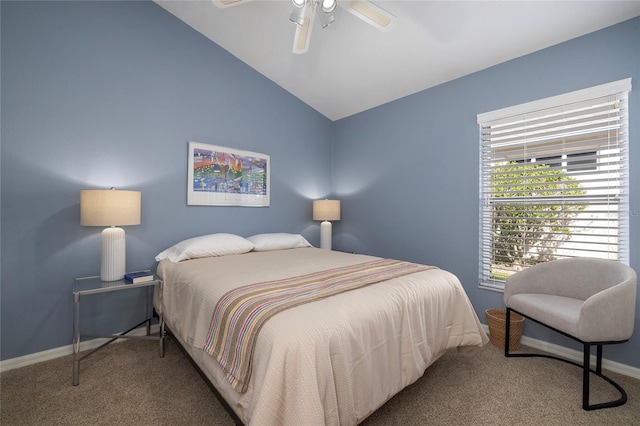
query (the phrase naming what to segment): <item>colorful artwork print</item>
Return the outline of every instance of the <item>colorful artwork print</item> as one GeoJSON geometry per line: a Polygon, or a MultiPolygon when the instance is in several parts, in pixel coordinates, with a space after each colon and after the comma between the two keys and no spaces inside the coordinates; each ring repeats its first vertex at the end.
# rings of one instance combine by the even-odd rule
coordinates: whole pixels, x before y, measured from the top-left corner
{"type": "Polygon", "coordinates": [[[194,170],[193,191],[228,193],[249,194],[266,195],[266,160],[217,151],[197,149],[194,152],[194,170]]]}
{"type": "Polygon", "coordinates": [[[225,205],[248,206],[269,206],[269,156],[247,151],[241,151],[219,146],[190,142],[189,151],[188,205],[225,205]]]}

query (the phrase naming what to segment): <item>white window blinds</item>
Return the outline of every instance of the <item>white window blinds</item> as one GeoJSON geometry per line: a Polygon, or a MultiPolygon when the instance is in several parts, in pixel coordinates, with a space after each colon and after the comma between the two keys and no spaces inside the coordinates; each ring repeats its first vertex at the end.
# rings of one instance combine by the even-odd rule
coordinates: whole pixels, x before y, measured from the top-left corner
{"type": "Polygon", "coordinates": [[[627,94],[631,87],[631,79],[617,82],[484,114],[477,116],[481,134],[480,173],[480,279],[482,285],[501,288],[509,275],[537,263],[568,257],[595,257],[619,260],[628,264],[628,137],[627,94]]]}

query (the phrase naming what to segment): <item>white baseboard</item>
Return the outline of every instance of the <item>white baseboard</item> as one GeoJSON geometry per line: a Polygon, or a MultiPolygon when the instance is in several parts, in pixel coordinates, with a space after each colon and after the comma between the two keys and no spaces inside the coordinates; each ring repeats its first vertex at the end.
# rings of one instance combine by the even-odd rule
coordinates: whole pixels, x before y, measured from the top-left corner
{"type": "MultiPolygon", "coordinates": [[[[56,348],[19,357],[6,360],[0,362],[0,372],[8,371],[17,368],[73,354],[73,345],[68,345],[56,348]]],[[[98,347],[110,339],[107,338],[99,338],[91,340],[83,341],[80,344],[80,352],[90,350],[98,347]]],[[[146,333],[146,327],[141,327],[132,331],[128,334],[135,336],[144,336],[146,333]]],[[[151,333],[159,333],[159,324],[151,325],[151,333]]],[[[122,342],[125,339],[116,339],[114,343],[122,342]]]]}
{"type": "MultiPolygon", "coordinates": [[[[583,353],[569,348],[525,336],[521,336],[521,344],[550,353],[582,364],[583,358],[583,353]]],[[[602,367],[607,370],[637,379],[640,379],[640,368],[633,367],[628,365],[609,360],[603,358],[602,363],[602,367]]],[[[593,366],[596,361],[595,355],[591,355],[591,360],[593,366]]],[[[489,333],[488,326],[483,323],[483,327],[486,333],[489,333]]]]}

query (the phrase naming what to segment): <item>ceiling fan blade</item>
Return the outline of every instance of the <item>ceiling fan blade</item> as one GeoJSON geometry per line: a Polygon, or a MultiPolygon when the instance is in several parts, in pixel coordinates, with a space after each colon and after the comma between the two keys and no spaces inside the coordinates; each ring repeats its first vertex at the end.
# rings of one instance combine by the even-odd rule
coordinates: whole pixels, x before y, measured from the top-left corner
{"type": "Polygon", "coordinates": [[[381,31],[389,31],[395,23],[396,17],[382,8],[367,0],[351,0],[343,7],[348,11],[381,31]]]}
{"type": "Polygon", "coordinates": [[[293,53],[298,54],[302,54],[307,52],[309,47],[310,42],[311,32],[315,19],[315,15],[313,7],[309,7],[305,6],[305,9],[303,13],[303,23],[300,25],[296,25],[296,29],[294,37],[293,50],[292,48],[293,53]]]}
{"type": "Polygon", "coordinates": [[[225,8],[238,5],[238,4],[242,4],[246,3],[251,0],[212,0],[213,4],[218,7],[221,8],[225,8]]]}

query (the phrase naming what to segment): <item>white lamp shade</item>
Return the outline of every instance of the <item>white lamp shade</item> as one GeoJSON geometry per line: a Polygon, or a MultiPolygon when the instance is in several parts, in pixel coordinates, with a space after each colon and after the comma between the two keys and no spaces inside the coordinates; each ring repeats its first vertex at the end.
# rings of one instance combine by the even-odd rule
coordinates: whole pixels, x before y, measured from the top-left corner
{"type": "Polygon", "coordinates": [[[111,189],[107,190],[81,190],[80,198],[81,216],[81,226],[110,226],[102,231],[101,238],[101,281],[114,281],[123,279],[126,269],[126,243],[124,230],[116,226],[140,225],[141,199],[141,193],[137,191],[125,191],[111,189]]]}
{"type": "Polygon", "coordinates": [[[117,226],[136,225],[140,224],[141,208],[141,193],[138,191],[127,191],[111,189],[105,190],[81,190],[80,196],[81,218],[81,225],[86,226],[117,226]]]}
{"type": "Polygon", "coordinates": [[[313,220],[329,221],[336,220],[340,220],[340,200],[315,200],[313,203],[313,220]]]}

